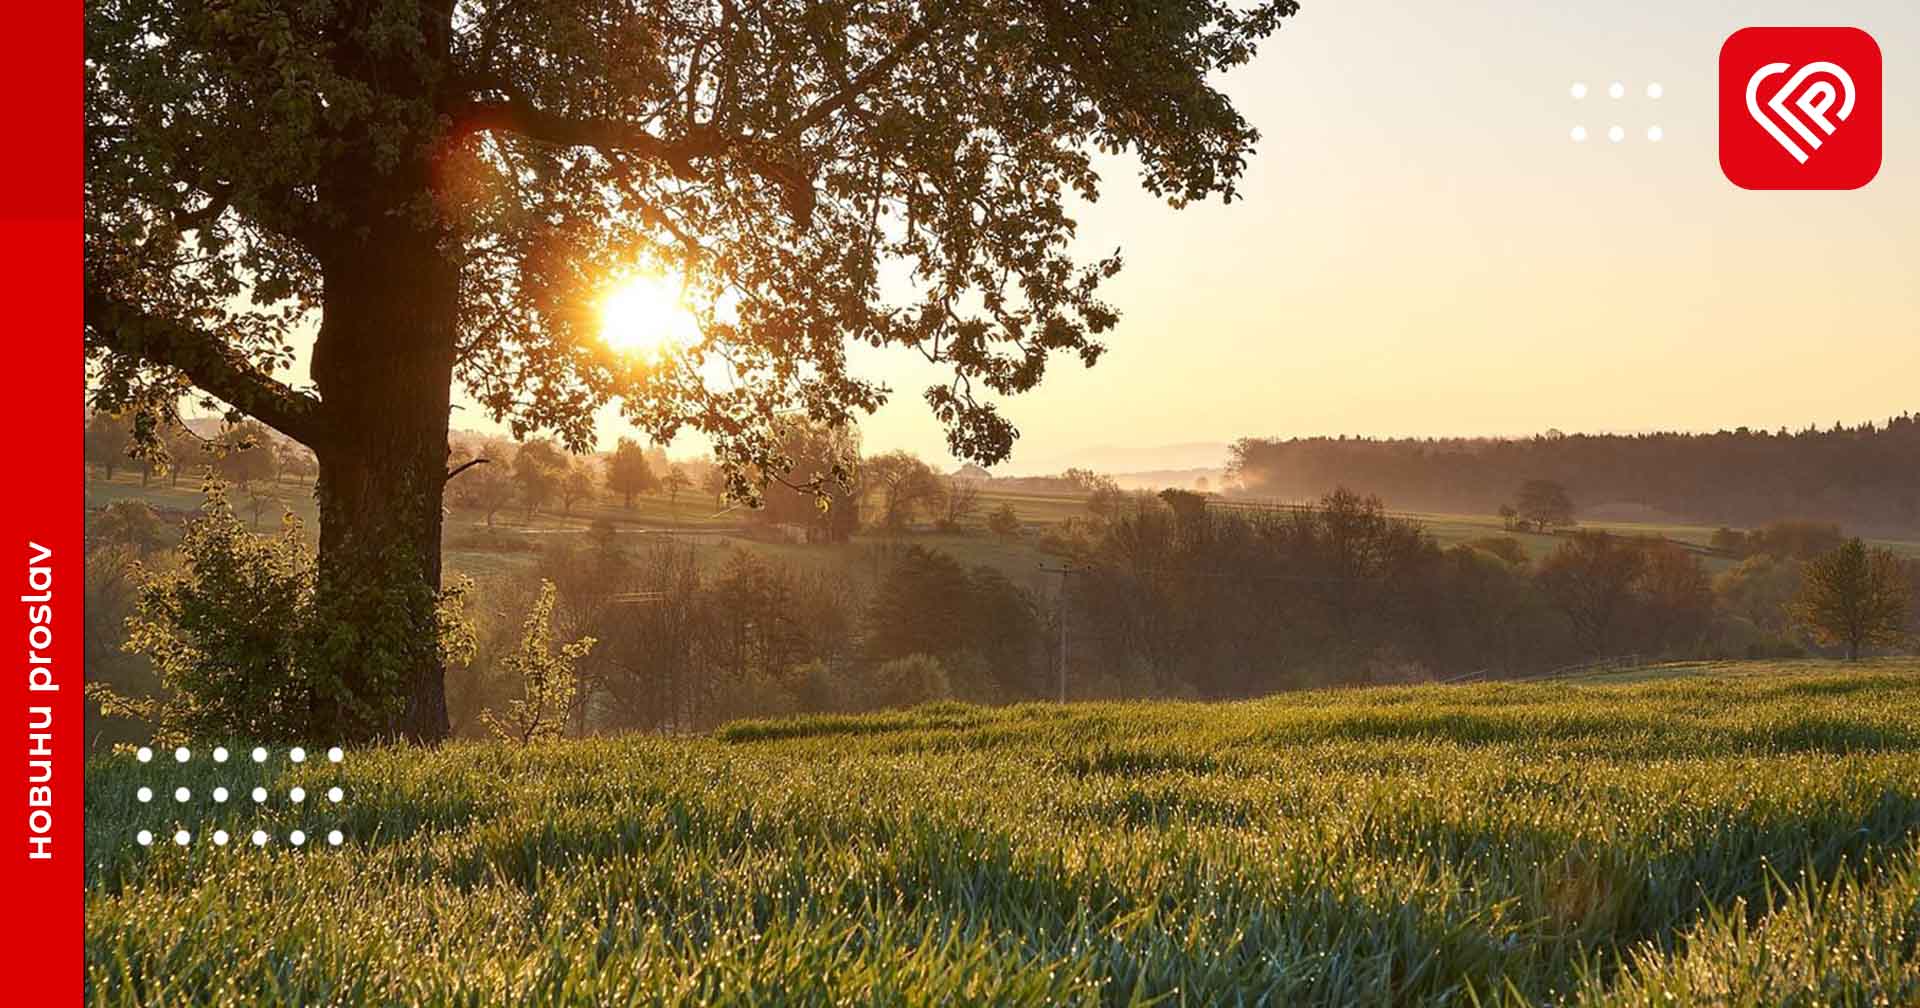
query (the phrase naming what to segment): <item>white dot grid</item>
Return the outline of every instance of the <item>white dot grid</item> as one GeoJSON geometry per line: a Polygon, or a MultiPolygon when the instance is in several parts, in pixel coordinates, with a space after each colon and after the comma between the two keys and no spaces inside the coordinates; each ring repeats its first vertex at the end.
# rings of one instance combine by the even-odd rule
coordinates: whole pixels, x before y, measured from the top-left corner
{"type": "MultiPolygon", "coordinates": [[[[180,827],[171,836],[176,846],[189,846],[194,838],[191,831],[180,827]]],[[[217,829],[205,836],[217,846],[225,847],[233,837],[225,830],[217,829]]],[[[293,828],[286,838],[293,847],[304,847],[309,836],[302,830],[293,828]]],[[[327,845],[335,847],[344,845],[345,835],[340,829],[331,829],[325,835],[327,845]]],[[[151,846],[156,838],[152,831],[143,829],[136,831],[134,839],[141,847],[151,846]]],[[[255,847],[265,847],[271,838],[264,829],[255,829],[249,837],[255,847]]],[[[210,793],[213,803],[224,803],[232,794],[226,786],[215,786],[210,793]]],[[[173,797],[177,803],[188,803],[193,797],[190,787],[180,786],[174,790],[173,797]]],[[[190,762],[193,754],[189,747],[181,746],[174,749],[175,762],[183,764],[190,762]]],[[[134,793],[140,803],[150,803],[154,797],[153,788],[142,785],[134,793]]],[[[307,793],[304,787],[296,786],[289,789],[288,796],[292,803],[304,803],[307,793]]],[[[335,784],[325,792],[329,802],[339,803],[344,800],[344,790],[335,784]]],[[[288,749],[288,759],[295,764],[304,762],[307,754],[301,746],[288,749]]],[[[344,759],[344,750],[334,745],[326,753],[329,763],[340,764],[344,759]]],[[[134,753],[138,762],[147,763],[152,761],[154,753],[150,747],[142,746],[134,753]]],[[[225,747],[215,747],[211,753],[214,763],[225,763],[231,754],[225,747]]],[[[264,747],[256,747],[250,754],[256,764],[265,763],[270,754],[264,747]]],[[[264,787],[254,787],[251,794],[256,803],[265,804],[269,794],[264,787]]]]}
{"type": "MultiPolygon", "coordinates": [[[[1628,88],[1624,81],[1614,80],[1607,85],[1606,91],[1609,99],[1620,100],[1626,96],[1628,88]]],[[[1577,101],[1586,98],[1590,87],[1583,81],[1576,80],[1569,85],[1568,92],[1571,98],[1577,101]]],[[[1584,143],[1590,138],[1587,126],[1576,124],[1569,131],[1569,139],[1575,143],[1584,143]]],[[[1616,144],[1623,142],[1626,138],[1627,132],[1624,126],[1614,124],[1607,129],[1606,134],[1609,141],[1616,144]]],[[[1644,92],[1647,98],[1657,100],[1664,96],[1664,85],[1655,80],[1645,85],[1644,92]]],[[[1648,142],[1659,143],[1664,137],[1664,129],[1657,124],[1646,127],[1645,136],[1648,142]]]]}

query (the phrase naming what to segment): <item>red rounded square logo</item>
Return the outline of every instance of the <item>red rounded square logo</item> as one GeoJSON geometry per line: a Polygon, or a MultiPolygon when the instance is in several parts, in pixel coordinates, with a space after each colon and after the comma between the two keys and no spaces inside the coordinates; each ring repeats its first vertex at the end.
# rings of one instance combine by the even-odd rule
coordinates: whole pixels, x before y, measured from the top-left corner
{"type": "Polygon", "coordinates": [[[1750,190],[1848,190],[1864,186],[1878,174],[1882,155],[1882,55],[1876,42],[1867,32],[1851,27],[1751,27],[1733,33],[1722,46],[1719,63],[1719,152],[1723,174],[1736,185],[1750,190]]]}

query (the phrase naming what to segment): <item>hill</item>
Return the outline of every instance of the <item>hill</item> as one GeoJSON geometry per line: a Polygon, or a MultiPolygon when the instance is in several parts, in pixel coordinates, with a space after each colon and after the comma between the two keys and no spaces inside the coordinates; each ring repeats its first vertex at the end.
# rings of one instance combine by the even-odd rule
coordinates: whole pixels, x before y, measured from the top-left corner
{"type": "Polygon", "coordinates": [[[1818,663],[1658,667],[1596,681],[1309,692],[1233,704],[947,705],[866,716],[740,723],[701,738],[628,737],[517,748],[474,745],[350,752],[343,764],[137,762],[126,754],[96,759],[87,773],[87,973],[93,1004],[1221,1004],[1914,1004],[1920,986],[1920,659],[1842,666],[1818,663]],[[269,802],[141,804],[136,787],[245,788],[269,787],[269,802]],[[265,848],[214,847],[206,836],[269,831],[265,848]],[[316,838],[301,850],[286,843],[294,827],[316,838]],[[317,795],[338,784],[345,800],[322,807],[317,795]],[[151,848],[129,839],[142,828],[161,837],[151,848]],[[316,797],[290,805],[293,785],[316,797]],[[340,848],[317,840],[337,826],[340,848]]]}

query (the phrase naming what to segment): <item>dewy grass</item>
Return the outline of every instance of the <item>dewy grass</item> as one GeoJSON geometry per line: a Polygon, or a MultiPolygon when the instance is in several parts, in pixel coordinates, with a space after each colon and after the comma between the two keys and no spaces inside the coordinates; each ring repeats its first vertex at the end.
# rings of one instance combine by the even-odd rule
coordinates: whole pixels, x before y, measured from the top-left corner
{"type": "Polygon", "coordinates": [[[1611,683],[1329,690],[1243,703],[964,707],[733,725],[704,740],[640,738],[353,752],[340,767],[96,760],[88,778],[87,992],[97,1005],[995,1004],[1578,1005],[1920,1004],[1920,661],[1837,666],[1714,666],[1611,683]],[[142,782],[204,794],[227,777],[237,796],[263,782],[276,801],[136,802],[142,782]],[[340,848],[286,845],[292,827],[316,836],[337,825],[348,837],[340,848]],[[216,847],[204,839],[215,828],[242,838],[264,823],[277,842],[216,847]],[[279,799],[295,784],[314,794],[337,783],[341,805],[279,799]],[[185,827],[193,842],[135,845],[140,828],[165,838],[185,827]]]}

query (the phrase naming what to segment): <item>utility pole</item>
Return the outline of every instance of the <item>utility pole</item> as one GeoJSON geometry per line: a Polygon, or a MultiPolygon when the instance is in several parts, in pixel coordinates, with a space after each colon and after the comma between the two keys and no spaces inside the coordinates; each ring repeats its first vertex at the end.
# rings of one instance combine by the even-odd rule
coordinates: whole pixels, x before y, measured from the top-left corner
{"type": "Polygon", "coordinates": [[[1069,591],[1069,576],[1085,573],[1085,568],[1068,565],[1057,568],[1040,567],[1042,571],[1061,574],[1058,608],[1059,636],[1058,647],[1059,654],[1058,671],[1058,697],[1061,704],[1067,702],[1067,674],[1070,636],[1069,631],[1071,609],[1069,591]]]}

